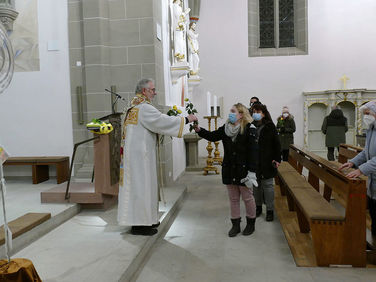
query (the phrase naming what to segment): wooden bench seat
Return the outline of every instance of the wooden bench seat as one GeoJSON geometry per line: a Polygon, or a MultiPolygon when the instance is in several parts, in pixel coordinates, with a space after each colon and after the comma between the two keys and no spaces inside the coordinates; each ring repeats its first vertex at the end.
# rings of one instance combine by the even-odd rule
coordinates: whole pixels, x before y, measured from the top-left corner
{"type": "Polygon", "coordinates": [[[320,193],[316,191],[312,186],[311,188],[301,189],[292,189],[294,199],[296,203],[304,214],[307,219],[312,220],[317,220],[340,221],[344,221],[345,217],[340,214],[333,206],[324,199],[320,193]]]}
{"type": "MultiPolygon", "coordinates": [[[[280,185],[281,188],[287,196],[289,210],[292,211],[296,210],[296,205],[298,205],[299,209],[304,215],[306,220],[326,220],[343,221],[344,217],[326,200],[321,195],[321,194],[310,185],[303,176],[298,173],[288,162],[285,161],[281,172],[279,169],[280,178],[284,185],[280,185]],[[288,189],[286,194],[286,188],[288,189]]],[[[305,221],[301,224],[301,231],[305,233],[309,231],[309,222],[305,221]]]]}
{"type": "Polygon", "coordinates": [[[32,165],[32,174],[33,184],[38,184],[45,181],[49,179],[49,166],[52,165],[56,166],[56,176],[58,184],[62,183],[68,180],[69,174],[69,157],[63,156],[46,156],[42,157],[11,157],[7,159],[4,165],[32,165]]]}
{"type": "Polygon", "coordinates": [[[364,178],[356,179],[349,179],[342,173],[338,171],[338,166],[296,145],[290,145],[289,162],[282,163],[278,170],[276,181],[280,187],[281,195],[286,195],[289,211],[296,211],[300,232],[305,233],[311,232],[317,266],[341,265],[365,266],[366,262],[365,212],[366,204],[366,182],[364,178]],[[335,207],[330,204],[330,200],[332,191],[341,197],[345,205],[345,215],[341,214],[335,207]],[[320,180],[325,183],[323,196],[319,193],[320,180]],[[304,166],[309,172],[308,179],[301,175],[304,166]]]}
{"type": "Polygon", "coordinates": [[[296,169],[293,167],[287,162],[282,162],[278,168],[278,172],[287,172],[289,171],[296,172],[296,169]]]}

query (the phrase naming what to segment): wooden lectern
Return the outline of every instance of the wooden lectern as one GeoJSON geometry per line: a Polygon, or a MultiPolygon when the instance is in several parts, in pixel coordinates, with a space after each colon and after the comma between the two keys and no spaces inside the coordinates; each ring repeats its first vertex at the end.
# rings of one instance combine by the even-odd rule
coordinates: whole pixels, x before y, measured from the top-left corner
{"type": "Polygon", "coordinates": [[[94,141],[94,173],[92,182],[70,182],[70,176],[68,181],[47,191],[41,193],[41,203],[78,203],[84,205],[88,208],[107,208],[117,202],[117,197],[119,189],[120,152],[121,132],[121,113],[117,113],[101,118],[101,120],[109,120],[114,129],[110,134],[94,134],[94,138],[89,139],[75,144],[70,172],[71,177],[72,167],[76,150],[78,146],[89,142],[94,141]]]}
{"type": "MultiPolygon", "coordinates": [[[[111,181],[111,161],[110,138],[110,134],[104,135],[99,135],[99,139],[94,140],[94,168],[95,182],[94,180],[95,192],[97,194],[101,194],[117,196],[119,189],[119,182],[112,184],[111,181]]],[[[119,157],[120,155],[120,149],[119,151],[119,157]]]]}

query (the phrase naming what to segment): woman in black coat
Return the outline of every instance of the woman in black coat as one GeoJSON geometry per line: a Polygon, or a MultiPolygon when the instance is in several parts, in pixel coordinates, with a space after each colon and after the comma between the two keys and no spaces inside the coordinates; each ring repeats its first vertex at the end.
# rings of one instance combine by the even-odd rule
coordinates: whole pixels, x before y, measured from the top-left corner
{"type": "Polygon", "coordinates": [[[254,121],[253,123],[257,128],[257,141],[259,149],[259,158],[257,172],[258,186],[255,190],[256,212],[257,218],[262,212],[262,203],[265,202],[267,212],[266,215],[266,221],[273,221],[274,217],[274,178],[277,174],[277,169],[281,161],[281,146],[277,130],[265,105],[254,105],[253,110],[253,117],[254,121]]]}
{"type": "Polygon", "coordinates": [[[296,127],[294,119],[295,118],[291,115],[287,106],[285,106],[282,111],[282,115],[278,117],[276,125],[277,131],[279,134],[280,144],[281,142],[282,157],[283,161],[288,161],[289,153],[289,146],[294,143],[294,132],[296,131],[296,127]]]}
{"type": "Polygon", "coordinates": [[[257,182],[256,173],[258,156],[256,140],[256,127],[251,124],[252,120],[248,110],[244,105],[238,103],[231,108],[231,112],[229,118],[225,124],[217,130],[210,132],[198,126],[195,129],[199,136],[205,139],[213,142],[222,140],[224,148],[224,156],[222,166],[222,182],[227,186],[231,209],[231,216],[232,226],[228,236],[233,237],[240,233],[240,195],[242,196],[246,209],[246,219],[247,223],[246,227],[243,231],[243,235],[250,235],[254,232],[255,228],[256,211],[255,200],[253,194],[253,185],[257,186],[257,182]]]}

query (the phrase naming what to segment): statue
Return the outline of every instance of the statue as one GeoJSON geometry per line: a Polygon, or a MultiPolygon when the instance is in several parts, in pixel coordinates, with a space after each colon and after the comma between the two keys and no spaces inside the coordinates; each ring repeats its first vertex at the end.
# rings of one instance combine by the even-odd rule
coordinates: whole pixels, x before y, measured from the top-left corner
{"type": "Polygon", "coordinates": [[[185,60],[186,59],[185,55],[185,51],[186,45],[185,41],[187,17],[190,11],[189,7],[186,11],[183,12],[182,4],[182,0],[174,0],[173,3],[173,25],[174,31],[173,29],[174,35],[174,56],[176,60],[176,61],[180,62],[185,60]]]}
{"type": "Polygon", "coordinates": [[[0,21],[3,25],[5,29],[9,32],[13,31],[13,23],[17,17],[18,13],[15,9],[15,1],[13,0],[0,0],[0,21]]]}
{"type": "Polygon", "coordinates": [[[189,29],[188,34],[188,45],[190,56],[190,74],[193,75],[197,75],[199,71],[199,47],[198,38],[199,34],[195,31],[196,26],[196,22],[192,22],[189,29]]]}

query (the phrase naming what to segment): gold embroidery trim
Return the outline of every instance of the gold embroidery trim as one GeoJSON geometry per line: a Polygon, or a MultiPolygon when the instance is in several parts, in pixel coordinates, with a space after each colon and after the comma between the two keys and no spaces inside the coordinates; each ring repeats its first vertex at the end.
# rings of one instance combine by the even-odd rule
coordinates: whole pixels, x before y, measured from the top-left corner
{"type": "Polygon", "coordinates": [[[181,122],[179,131],[178,138],[181,138],[182,136],[183,131],[185,123],[185,118],[183,117],[181,117],[181,122]]]}
{"type": "Polygon", "coordinates": [[[132,108],[129,112],[127,118],[125,122],[126,125],[130,124],[137,125],[138,123],[138,119],[139,109],[137,108],[132,108]]]}

